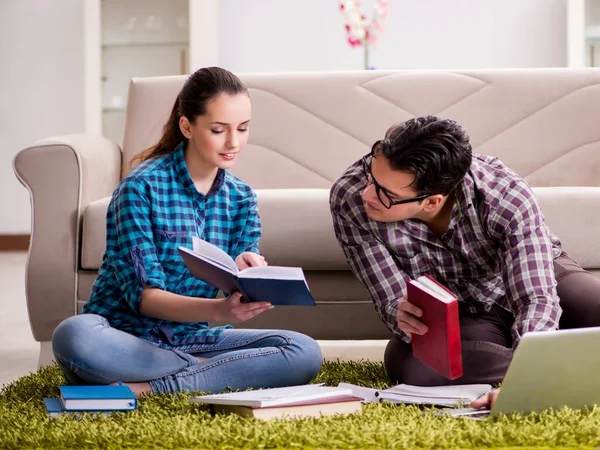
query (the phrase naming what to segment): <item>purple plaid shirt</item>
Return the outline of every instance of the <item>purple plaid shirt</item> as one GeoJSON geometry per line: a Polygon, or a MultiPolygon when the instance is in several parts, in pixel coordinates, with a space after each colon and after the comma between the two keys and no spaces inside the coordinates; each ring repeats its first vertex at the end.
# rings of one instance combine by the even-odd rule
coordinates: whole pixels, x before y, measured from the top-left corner
{"type": "Polygon", "coordinates": [[[427,273],[445,285],[456,294],[463,307],[474,313],[488,311],[494,303],[511,312],[515,318],[512,334],[515,346],[523,334],[530,331],[556,329],[561,312],[554,274],[553,260],[562,253],[560,241],[550,232],[536,199],[526,182],[497,158],[475,154],[469,172],[457,191],[448,229],[440,239],[422,221],[412,220],[389,223],[377,222],[368,218],[361,195],[367,184],[361,161],[354,163],[333,185],[330,196],[330,204],[336,236],[355,275],[367,289],[381,318],[388,328],[405,340],[410,341],[397,327],[396,318],[397,304],[406,292],[406,282],[427,273]]]}

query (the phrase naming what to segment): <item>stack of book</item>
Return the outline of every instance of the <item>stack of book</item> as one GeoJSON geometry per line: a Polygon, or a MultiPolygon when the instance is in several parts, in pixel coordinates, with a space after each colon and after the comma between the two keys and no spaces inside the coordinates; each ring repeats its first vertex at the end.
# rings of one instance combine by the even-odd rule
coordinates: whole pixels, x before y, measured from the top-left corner
{"type": "Polygon", "coordinates": [[[209,404],[213,413],[224,414],[234,414],[262,419],[286,419],[308,417],[317,417],[361,413],[363,398],[355,395],[351,388],[329,387],[318,385],[303,385],[280,388],[276,388],[193,397],[190,401],[200,403],[209,404]]]}
{"type": "Polygon", "coordinates": [[[76,386],[60,386],[60,398],[44,398],[47,412],[52,418],[64,414],[75,414],[80,415],[84,413],[92,413],[109,414],[115,411],[127,411],[137,409],[137,399],[135,395],[128,386],[121,385],[111,386],[96,385],[90,386],[74,385],[76,386]]]}

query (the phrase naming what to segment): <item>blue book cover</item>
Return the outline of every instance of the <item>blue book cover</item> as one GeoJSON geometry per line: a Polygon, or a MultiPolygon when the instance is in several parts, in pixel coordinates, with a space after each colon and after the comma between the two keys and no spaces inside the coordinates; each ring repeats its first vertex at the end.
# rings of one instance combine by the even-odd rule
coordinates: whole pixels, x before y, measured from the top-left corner
{"type": "Polygon", "coordinates": [[[303,280],[281,279],[255,278],[241,278],[236,278],[239,291],[242,293],[243,297],[249,301],[260,301],[269,302],[273,305],[284,306],[315,306],[316,304],[312,296],[308,290],[303,280]]]}
{"type": "Polygon", "coordinates": [[[44,400],[46,407],[47,412],[52,415],[64,411],[64,409],[61,402],[59,398],[44,398],[44,400]]]}
{"type": "Polygon", "coordinates": [[[85,386],[79,385],[73,385],[71,386],[59,386],[61,394],[60,399],[64,408],[68,410],[92,410],[96,411],[109,410],[131,410],[137,408],[137,398],[128,386],[120,385],[106,385],[108,386],[98,385],[85,386]]]}

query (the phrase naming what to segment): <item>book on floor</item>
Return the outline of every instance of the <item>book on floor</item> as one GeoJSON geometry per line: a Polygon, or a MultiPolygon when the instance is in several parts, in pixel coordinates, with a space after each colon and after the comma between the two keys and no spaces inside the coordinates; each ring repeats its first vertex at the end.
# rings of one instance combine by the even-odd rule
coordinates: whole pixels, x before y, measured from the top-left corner
{"type": "Polygon", "coordinates": [[[120,385],[93,385],[89,386],[79,385],[70,385],[68,386],[60,386],[60,400],[65,410],[90,411],[117,410],[132,410],[137,408],[137,398],[128,386],[120,385]]]}
{"type": "Polygon", "coordinates": [[[463,372],[458,303],[457,297],[450,291],[430,276],[426,275],[420,277],[416,280],[410,280],[407,284],[407,300],[422,310],[423,314],[420,319],[428,327],[428,331],[423,335],[411,334],[413,356],[448,379],[453,380],[461,376],[463,372]]]}
{"type": "Polygon", "coordinates": [[[347,395],[297,402],[279,406],[257,407],[231,405],[211,404],[211,410],[216,414],[233,414],[267,420],[272,419],[287,419],[311,417],[318,417],[353,414],[361,413],[363,400],[361,397],[347,395]]]}
{"type": "Polygon", "coordinates": [[[453,407],[470,402],[490,391],[493,387],[488,384],[472,384],[445,386],[436,386],[426,387],[404,384],[400,384],[383,390],[354,385],[346,383],[339,383],[339,387],[352,389],[353,395],[363,398],[363,402],[379,402],[386,401],[396,403],[400,403],[437,406],[453,407]]]}
{"type": "Polygon", "coordinates": [[[331,387],[320,385],[301,385],[286,387],[262,389],[221,394],[215,394],[193,397],[189,399],[192,402],[202,403],[214,405],[228,405],[243,406],[253,408],[261,408],[281,406],[290,406],[301,402],[316,401],[318,400],[323,401],[342,397],[353,396],[353,391],[349,388],[331,387]]]}
{"type": "Polygon", "coordinates": [[[69,410],[65,409],[61,402],[60,398],[44,398],[44,401],[47,413],[53,418],[62,415],[75,415],[80,417],[86,414],[101,414],[106,416],[112,414],[113,410],[69,410]]]}
{"type": "Polygon", "coordinates": [[[311,294],[302,268],[298,267],[267,266],[261,267],[251,267],[243,270],[239,270],[234,260],[224,251],[218,247],[200,238],[193,237],[193,249],[179,246],[179,253],[193,276],[214,286],[225,293],[241,292],[244,300],[248,302],[259,301],[269,302],[274,305],[316,306],[316,304],[311,294]]]}

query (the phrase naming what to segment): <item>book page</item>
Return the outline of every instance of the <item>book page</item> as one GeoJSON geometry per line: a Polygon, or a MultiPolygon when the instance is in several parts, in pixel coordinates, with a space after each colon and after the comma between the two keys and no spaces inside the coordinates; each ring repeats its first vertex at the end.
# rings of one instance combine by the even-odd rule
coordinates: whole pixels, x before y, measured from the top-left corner
{"type": "Polygon", "coordinates": [[[459,399],[440,397],[428,397],[412,396],[381,392],[379,394],[380,402],[389,402],[407,404],[430,405],[434,405],[448,407],[456,407],[465,401],[463,399],[459,399]]]}
{"type": "Polygon", "coordinates": [[[488,384],[472,384],[464,385],[442,386],[423,387],[404,384],[401,384],[387,389],[380,393],[389,393],[404,396],[414,396],[432,398],[442,398],[465,399],[472,400],[490,391],[493,387],[488,384]]]}
{"type": "Polygon", "coordinates": [[[434,290],[429,288],[428,286],[421,282],[416,280],[410,280],[410,283],[416,286],[421,290],[425,292],[431,296],[439,300],[444,303],[450,303],[450,300],[440,295],[439,294],[438,292],[434,290]]]}
{"type": "Polygon", "coordinates": [[[233,259],[222,249],[208,242],[197,237],[192,237],[193,245],[193,251],[203,258],[220,266],[224,269],[234,274],[238,274],[238,268],[233,259]]]}
{"type": "Polygon", "coordinates": [[[240,271],[239,276],[245,278],[263,278],[270,279],[293,280],[305,280],[304,274],[302,269],[297,267],[267,266],[263,266],[261,267],[251,267],[240,271]]]}
{"type": "Polygon", "coordinates": [[[440,298],[442,301],[449,302],[453,301],[455,297],[440,287],[434,282],[425,276],[421,276],[416,281],[438,294],[436,297],[440,298]]]}

